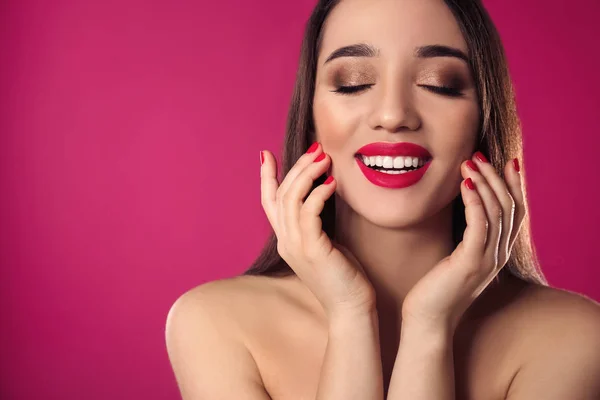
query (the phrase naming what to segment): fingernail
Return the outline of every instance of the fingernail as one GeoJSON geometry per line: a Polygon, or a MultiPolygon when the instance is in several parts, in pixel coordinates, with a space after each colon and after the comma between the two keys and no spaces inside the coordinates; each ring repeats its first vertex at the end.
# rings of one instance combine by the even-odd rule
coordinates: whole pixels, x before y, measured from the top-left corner
{"type": "Polygon", "coordinates": [[[518,158],[515,158],[513,161],[513,163],[514,167],[517,172],[520,172],[520,168],[518,158]]]}
{"type": "Polygon", "coordinates": [[[480,161],[484,163],[488,163],[489,162],[485,156],[479,151],[478,150],[475,154],[475,157],[480,161]]]}
{"type": "Polygon", "coordinates": [[[307,153],[313,153],[318,147],[318,142],[314,142],[309,148],[306,152],[307,153]]]}
{"type": "Polygon", "coordinates": [[[479,172],[479,170],[475,163],[470,160],[469,159],[466,163],[467,166],[474,171],[479,172]]]}
{"type": "Polygon", "coordinates": [[[475,187],[474,183],[473,183],[471,178],[467,178],[465,181],[465,184],[468,189],[473,190],[475,189],[475,187]]]}
{"type": "Polygon", "coordinates": [[[260,151],[260,160],[262,166],[264,162],[264,156],[263,151],[260,151]]]}
{"type": "Polygon", "coordinates": [[[332,177],[334,176],[329,176],[324,182],[324,184],[328,184],[332,182],[334,178],[332,177]]]}
{"type": "Polygon", "coordinates": [[[324,159],[325,158],[325,154],[324,152],[320,154],[314,159],[314,162],[318,162],[324,159]]]}

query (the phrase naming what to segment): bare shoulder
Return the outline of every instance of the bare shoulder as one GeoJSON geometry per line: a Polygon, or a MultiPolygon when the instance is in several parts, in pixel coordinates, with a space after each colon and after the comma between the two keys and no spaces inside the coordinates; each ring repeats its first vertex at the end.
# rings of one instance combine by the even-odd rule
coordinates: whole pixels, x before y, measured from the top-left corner
{"type": "Polygon", "coordinates": [[[600,329],[600,304],[594,300],[582,294],[563,289],[534,284],[527,284],[519,302],[516,303],[516,310],[522,317],[519,322],[525,324],[536,340],[546,340],[553,341],[573,335],[594,332],[600,329]]]}
{"type": "Polygon", "coordinates": [[[236,276],[234,277],[210,281],[197,286],[187,291],[176,301],[173,307],[176,308],[179,304],[188,303],[202,304],[202,307],[208,310],[212,313],[221,327],[233,331],[236,326],[237,316],[243,313],[249,309],[253,309],[260,305],[256,302],[264,301],[268,298],[276,294],[276,287],[268,277],[256,276],[236,276]]]}
{"type": "MultiPolygon", "coordinates": [[[[525,282],[506,316],[510,321],[511,328],[519,331],[517,336],[522,345],[523,354],[530,358],[535,357],[540,352],[547,354],[557,349],[556,345],[570,341],[590,340],[594,333],[600,333],[600,304],[594,300],[582,294],[563,289],[525,282]]],[[[600,335],[596,335],[594,339],[600,341],[600,335]]]]}
{"type": "Polygon", "coordinates": [[[516,314],[513,327],[521,332],[519,342],[519,349],[522,359],[508,390],[507,398],[513,400],[532,398],[559,399],[569,398],[586,399],[595,399],[600,397],[600,304],[585,295],[562,289],[532,284],[528,284],[514,307],[516,314]]]}
{"type": "Polygon", "coordinates": [[[210,398],[232,398],[269,399],[268,395],[264,387],[259,370],[246,342],[247,325],[244,321],[260,324],[261,312],[261,304],[267,304],[266,299],[275,295],[277,287],[267,279],[243,276],[207,282],[189,290],[176,299],[170,309],[166,320],[165,335],[167,351],[183,399],[210,398]]]}
{"type": "Polygon", "coordinates": [[[239,340],[245,341],[253,328],[268,327],[279,320],[281,315],[291,316],[302,312],[309,313],[314,317],[316,301],[295,276],[277,277],[241,275],[229,278],[207,282],[188,291],[181,297],[196,302],[201,302],[205,308],[209,308],[220,327],[238,336],[239,340]]]}

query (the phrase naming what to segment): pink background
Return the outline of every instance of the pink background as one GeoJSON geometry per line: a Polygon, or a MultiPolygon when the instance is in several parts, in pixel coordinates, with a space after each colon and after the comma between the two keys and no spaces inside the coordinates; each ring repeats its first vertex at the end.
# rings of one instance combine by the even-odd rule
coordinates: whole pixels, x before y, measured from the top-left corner
{"type": "MultiPolygon", "coordinates": [[[[258,253],[269,230],[259,202],[259,149],[268,148],[279,154],[303,27],[315,1],[258,0],[254,1],[21,1],[3,2],[0,6],[0,48],[2,57],[0,139],[0,256],[2,272],[0,280],[0,398],[5,399],[177,399],[178,393],[164,347],[164,323],[170,306],[181,293],[203,282],[242,273],[258,253]]],[[[516,86],[524,130],[533,234],[549,283],[600,300],[597,253],[600,194],[597,187],[599,135],[597,124],[600,62],[594,38],[600,37],[600,4],[595,0],[545,1],[542,11],[538,1],[493,0],[485,1],[502,34],[516,86]]]]}

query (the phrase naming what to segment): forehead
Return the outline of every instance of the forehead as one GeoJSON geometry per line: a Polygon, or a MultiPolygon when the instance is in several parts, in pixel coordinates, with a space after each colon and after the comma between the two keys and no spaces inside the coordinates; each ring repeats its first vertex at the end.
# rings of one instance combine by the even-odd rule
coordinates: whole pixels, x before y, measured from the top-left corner
{"type": "Polygon", "coordinates": [[[404,57],[408,54],[412,54],[413,47],[432,44],[447,45],[461,49],[468,54],[468,48],[458,24],[451,11],[443,0],[342,0],[330,13],[323,28],[323,38],[321,51],[319,55],[320,65],[330,53],[340,47],[355,43],[364,42],[372,44],[381,49],[381,57],[385,58],[404,57]]]}

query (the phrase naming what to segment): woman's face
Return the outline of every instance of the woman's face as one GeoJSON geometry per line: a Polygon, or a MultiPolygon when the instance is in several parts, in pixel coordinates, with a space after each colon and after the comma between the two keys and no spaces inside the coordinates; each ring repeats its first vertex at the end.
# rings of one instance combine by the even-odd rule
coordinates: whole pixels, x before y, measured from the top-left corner
{"type": "MultiPolygon", "coordinates": [[[[431,216],[450,204],[460,191],[460,166],[475,150],[479,120],[479,109],[474,80],[467,62],[459,57],[417,54],[417,48],[432,45],[448,46],[468,55],[468,48],[453,14],[442,0],[343,0],[331,12],[324,26],[323,41],[318,60],[313,112],[317,139],[332,159],[332,174],[338,181],[337,194],[356,212],[377,225],[389,227],[406,226],[431,216]],[[373,142],[399,143],[410,142],[425,148],[432,158],[422,178],[412,185],[399,188],[397,182],[415,174],[390,174],[368,170],[366,176],[357,154],[362,147],[373,142]],[[343,56],[326,61],[336,49],[357,44],[371,45],[379,53],[372,56],[343,56]],[[435,92],[435,87],[445,86],[457,90],[458,97],[435,92]],[[360,86],[357,92],[347,94],[336,92],[341,86],[360,86]],[[370,171],[378,173],[383,183],[376,184],[366,177],[370,171]]],[[[391,157],[395,167],[401,162],[392,149],[391,157]]],[[[370,155],[385,151],[377,148],[370,155]]]]}

